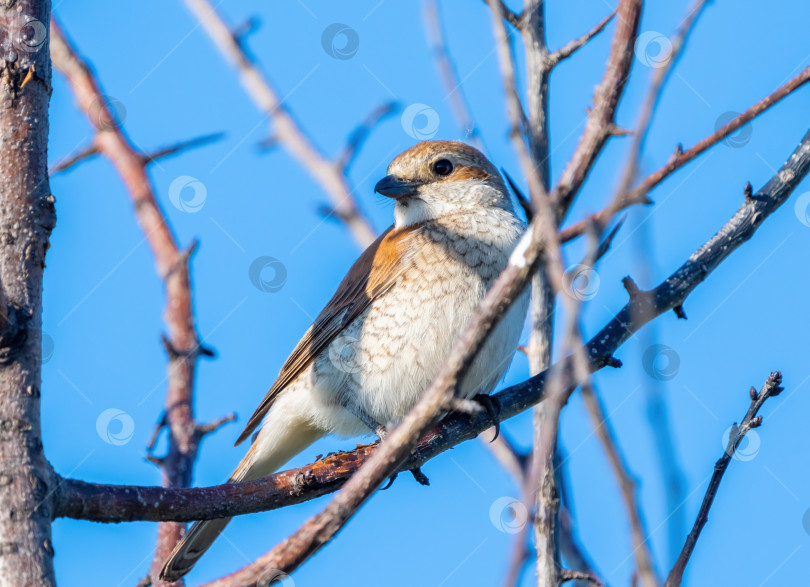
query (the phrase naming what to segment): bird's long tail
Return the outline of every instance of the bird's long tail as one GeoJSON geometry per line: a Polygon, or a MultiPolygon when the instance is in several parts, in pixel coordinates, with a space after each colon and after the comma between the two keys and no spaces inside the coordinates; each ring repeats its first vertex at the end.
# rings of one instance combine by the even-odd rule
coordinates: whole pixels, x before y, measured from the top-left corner
{"type": "MultiPolygon", "coordinates": [[[[253,480],[272,474],[291,458],[305,449],[324,434],[302,420],[294,421],[274,422],[272,411],[265,424],[248,452],[228,481],[232,483],[253,480]]],[[[226,527],[232,518],[222,518],[195,522],[173,550],[162,568],[160,578],[165,581],[175,582],[188,573],[226,527]]],[[[282,415],[283,411],[279,410],[275,414],[282,415]]]]}

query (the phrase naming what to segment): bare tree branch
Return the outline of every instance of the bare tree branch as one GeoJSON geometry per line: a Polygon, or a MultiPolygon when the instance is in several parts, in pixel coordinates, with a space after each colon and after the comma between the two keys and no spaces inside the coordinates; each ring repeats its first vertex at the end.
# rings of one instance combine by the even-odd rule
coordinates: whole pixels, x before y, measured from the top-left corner
{"type": "MultiPolygon", "coordinates": [[[[164,318],[169,334],[163,338],[169,360],[167,377],[168,385],[165,416],[161,421],[169,433],[169,451],[164,457],[151,459],[162,468],[162,482],[165,487],[189,487],[202,433],[194,418],[193,407],[193,386],[197,358],[213,353],[202,346],[194,325],[189,270],[189,258],[193,248],[183,252],[179,247],[155,196],[146,168],[150,158],[134,149],[123,133],[88,66],[76,53],[55,21],[51,21],[51,52],[54,64],[66,77],[75,95],[79,106],[96,130],[95,144],[99,152],[110,160],[120,175],[130,195],[136,216],[156,260],[158,272],[164,283],[167,298],[164,318]]],[[[157,545],[150,573],[154,585],[163,584],[157,579],[164,561],[184,532],[184,524],[162,523],[158,529],[157,545]]]]}
{"type": "Polygon", "coordinates": [[[594,429],[606,452],[611,466],[619,482],[620,489],[627,511],[633,539],[634,553],[639,581],[642,586],[656,586],[660,584],[655,572],[650,551],[647,545],[647,535],[642,522],[641,509],[636,496],[636,485],[618,448],[614,433],[599,399],[592,385],[582,384],[581,390],[586,406],[594,425],[594,429]]]}
{"type": "Polygon", "coordinates": [[[483,143],[477,126],[472,116],[459,79],[455,65],[451,58],[445,37],[444,29],[437,0],[425,0],[424,7],[424,22],[430,48],[439,71],[442,84],[450,101],[450,105],[458,126],[465,136],[464,140],[468,142],[480,150],[484,151],[483,143]]]}
{"type": "Polygon", "coordinates": [[[585,233],[589,224],[596,222],[604,226],[609,223],[614,214],[636,203],[649,203],[647,195],[650,191],[675,171],[721,141],[805,84],[810,80],[810,66],[774,92],[751,107],[739,116],[686,151],[682,151],[679,146],[665,165],[642,181],[637,187],[624,194],[619,200],[615,200],[605,208],[585,219],[561,231],[561,239],[566,242],[585,233]]]}
{"type": "Polygon", "coordinates": [[[223,55],[237,71],[244,88],[257,107],[273,122],[272,136],[304,167],[330,197],[337,217],[344,221],[360,247],[364,249],[374,241],[376,234],[369,221],[359,210],[345,173],[345,163],[330,161],[317,148],[311,139],[302,129],[292,115],[280,93],[247,55],[238,38],[228,27],[208,0],[185,0],[186,4],[197,18],[223,55]]]}
{"type": "Polygon", "coordinates": [[[47,44],[47,24],[52,4],[47,0],[19,0],[15,3],[0,2],[0,134],[2,141],[0,153],[0,288],[0,451],[0,587],[34,585],[48,587],[55,585],[50,519],[53,512],[53,496],[58,480],[43,452],[40,407],[42,348],[42,297],[43,275],[50,234],[56,222],[55,199],[50,190],[47,169],[47,146],[49,126],[48,104],[51,93],[51,65],[47,44]]]}
{"type": "Polygon", "coordinates": [[[679,557],[666,580],[665,587],[677,587],[681,584],[685,568],[688,563],[701,532],[708,519],[708,514],[715,498],[724,474],[734,455],[748,432],[752,429],[760,427],[762,423],[762,417],[756,415],[767,399],[779,395],[784,389],[780,386],[782,378],[781,372],[774,372],[769,375],[759,394],[753,386],[750,390],[751,404],[740,425],[734,424],[731,429],[724,453],[715,465],[714,471],[693,527],[687,538],[682,551],[679,557]]]}
{"type": "Polygon", "coordinates": [[[99,153],[99,149],[93,141],[92,143],[70,156],[68,156],[49,169],[49,175],[52,176],[67,170],[85,160],[91,158],[99,153]]]}
{"type": "Polygon", "coordinates": [[[549,60],[553,68],[560,62],[572,56],[577,51],[584,46],[607,26],[615,16],[615,11],[604,19],[590,31],[581,37],[571,41],[559,49],[549,55],[549,60]]]}
{"type": "MultiPolygon", "coordinates": [[[[350,452],[333,455],[306,467],[279,473],[258,481],[209,488],[177,489],[100,485],[65,479],[55,497],[55,516],[106,522],[141,520],[176,520],[209,519],[267,510],[305,501],[335,490],[376,452],[383,452],[375,445],[367,445],[350,452]]],[[[683,303],[687,297],[722,261],[754,235],[761,223],[785,202],[791,193],[810,172],[810,130],[775,176],[751,198],[745,201],[728,222],[680,267],[653,290],[635,292],[627,303],[584,347],[592,370],[621,365],[612,355],[625,341],[649,321],[683,303]]],[[[410,457],[398,469],[405,470],[421,464],[461,442],[474,438],[494,424],[486,412],[474,414],[451,414],[426,435],[410,457]]],[[[544,399],[546,381],[551,372],[563,372],[567,391],[579,383],[574,379],[570,359],[565,359],[542,373],[496,394],[501,406],[501,418],[507,419],[523,412],[544,399]]]]}

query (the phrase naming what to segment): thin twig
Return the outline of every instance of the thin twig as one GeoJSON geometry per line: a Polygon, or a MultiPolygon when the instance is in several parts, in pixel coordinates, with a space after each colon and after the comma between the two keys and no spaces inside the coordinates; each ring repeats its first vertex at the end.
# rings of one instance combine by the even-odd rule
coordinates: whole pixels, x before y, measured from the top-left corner
{"type": "Polygon", "coordinates": [[[52,176],[67,170],[79,163],[94,156],[99,153],[98,147],[93,141],[91,144],[82,149],[77,153],[62,160],[49,169],[48,174],[52,176]]]}
{"type": "Polygon", "coordinates": [[[145,162],[148,163],[187,151],[188,150],[208,145],[214,142],[221,140],[225,135],[225,133],[213,133],[190,139],[165,147],[155,150],[144,155],[145,162]]]}
{"type": "Polygon", "coordinates": [[[650,191],[675,171],[727,137],[731,134],[810,81],[810,66],[795,77],[768,96],[757,103],[733,120],[686,151],[682,151],[679,146],[665,165],[647,177],[635,188],[629,191],[618,201],[614,201],[602,210],[579,222],[561,231],[561,241],[566,242],[585,233],[589,224],[596,222],[604,226],[609,223],[614,214],[636,203],[649,203],[647,195],[650,191]]]}
{"type": "Polygon", "coordinates": [[[430,48],[439,71],[440,79],[449,99],[452,112],[460,129],[464,134],[464,140],[484,152],[483,140],[473,118],[453,61],[450,56],[449,49],[446,42],[444,29],[438,4],[438,0],[425,0],[424,9],[424,22],[430,48]]]}
{"type": "Polygon", "coordinates": [[[623,500],[628,514],[633,540],[633,552],[635,557],[639,582],[644,586],[655,586],[660,584],[655,572],[652,560],[652,556],[647,544],[647,535],[642,521],[641,510],[636,494],[636,485],[628,471],[626,463],[619,451],[613,430],[602,405],[592,385],[583,383],[581,390],[587,409],[591,417],[594,429],[604,448],[613,471],[618,481],[623,500]]]}
{"type": "Polygon", "coordinates": [[[346,145],[337,160],[336,165],[346,176],[360,149],[367,139],[373,130],[379,123],[399,110],[399,102],[392,101],[384,104],[376,108],[353,130],[348,139],[346,145]]]}
{"type": "Polygon", "coordinates": [[[749,391],[751,400],[750,406],[740,425],[734,424],[731,429],[725,451],[715,464],[714,471],[693,527],[687,538],[682,551],[679,557],[666,580],[665,587],[678,587],[681,583],[684,571],[688,563],[701,532],[708,519],[708,514],[715,498],[724,474],[733,457],[747,433],[752,429],[760,427],[762,423],[762,417],[756,415],[767,399],[778,395],[784,390],[780,385],[783,377],[780,372],[772,372],[759,392],[752,386],[749,391]]]}
{"type": "Polygon", "coordinates": [[[293,117],[280,93],[246,53],[239,39],[229,28],[208,0],[185,0],[186,4],[197,18],[223,55],[237,70],[242,85],[259,110],[266,114],[273,124],[272,135],[310,174],[330,197],[333,206],[360,247],[364,249],[374,241],[376,234],[370,222],[359,210],[352,189],[344,172],[345,168],[323,155],[293,117]]]}

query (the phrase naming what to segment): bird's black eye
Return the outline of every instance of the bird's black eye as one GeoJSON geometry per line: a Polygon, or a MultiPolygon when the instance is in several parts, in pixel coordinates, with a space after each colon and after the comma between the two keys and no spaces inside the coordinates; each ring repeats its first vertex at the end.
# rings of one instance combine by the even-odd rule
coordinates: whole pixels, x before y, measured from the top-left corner
{"type": "Polygon", "coordinates": [[[442,176],[446,176],[453,172],[453,164],[447,159],[440,159],[434,163],[433,168],[434,172],[438,175],[442,176]]]}

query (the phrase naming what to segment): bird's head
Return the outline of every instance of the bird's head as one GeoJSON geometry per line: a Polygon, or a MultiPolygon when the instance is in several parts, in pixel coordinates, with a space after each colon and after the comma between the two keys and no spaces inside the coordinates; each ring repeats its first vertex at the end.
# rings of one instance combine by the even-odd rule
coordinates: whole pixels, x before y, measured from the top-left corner
{"type": "Polygon", "coordinates": [[[492,207],[511,210],[512,205],[500,174],[484,155],[471,146],[455,141],[424,141],[397,156],[388,167],[386,176],[376,184],[375,191],[395,200],[395,227],[402,227],[425,221],[433,220],[452,214],[479,211],[483,208],[492,207]]]}

